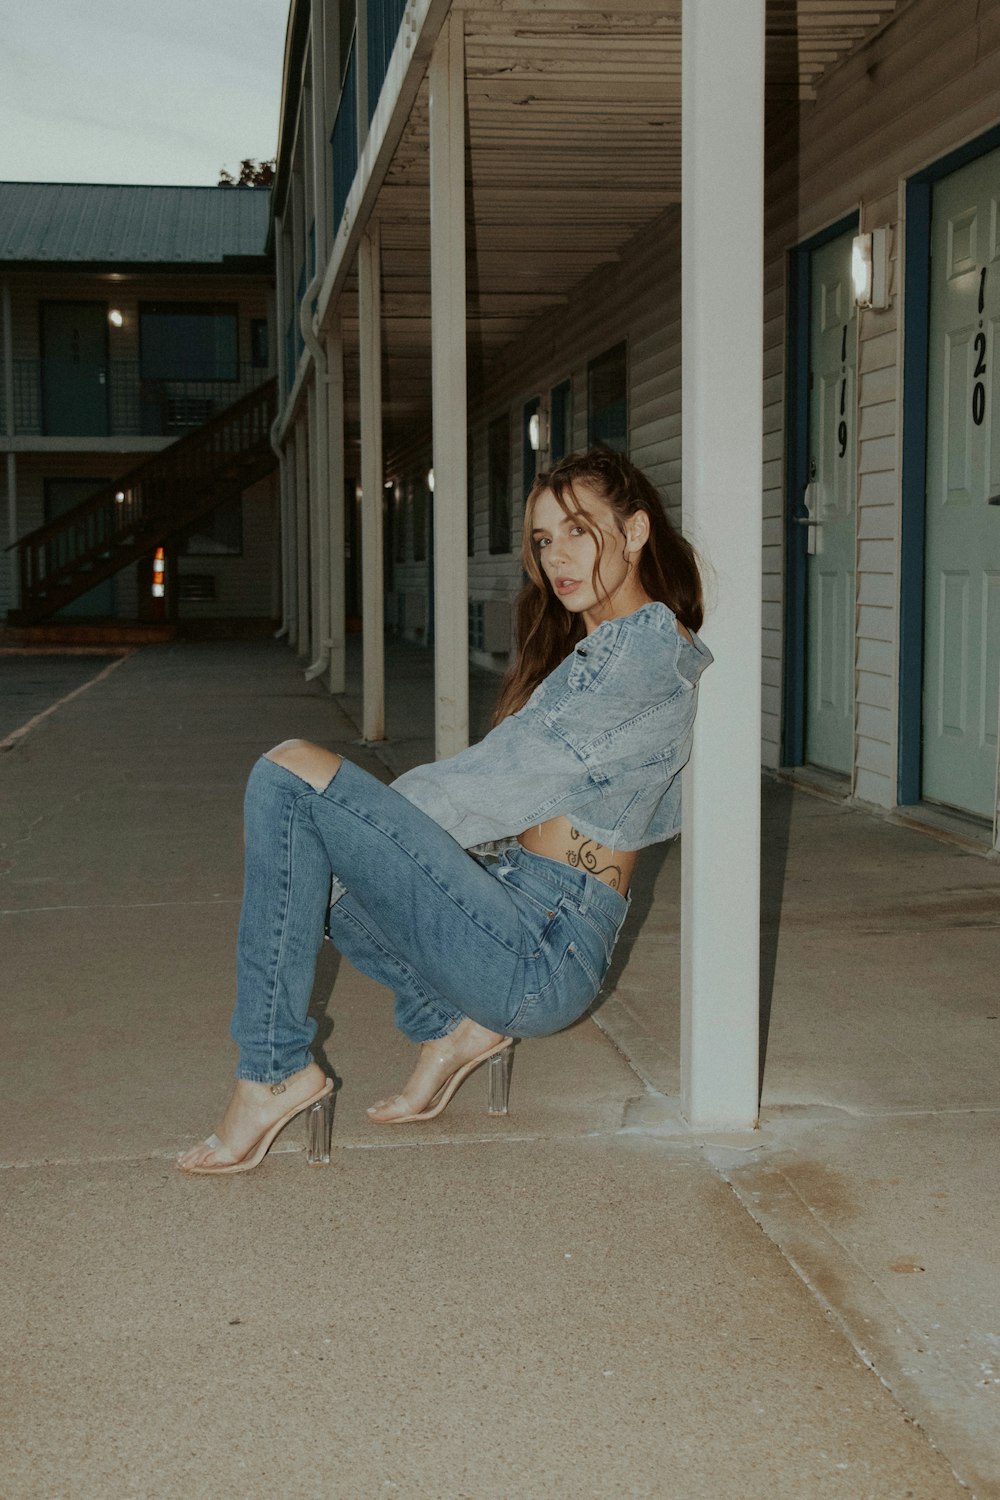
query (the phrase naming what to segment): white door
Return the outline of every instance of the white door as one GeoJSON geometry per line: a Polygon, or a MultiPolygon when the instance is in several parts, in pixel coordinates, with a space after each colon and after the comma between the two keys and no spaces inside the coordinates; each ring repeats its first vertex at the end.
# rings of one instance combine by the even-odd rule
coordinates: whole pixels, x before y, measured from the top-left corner
{"type": "Polygon", "coordinates": [[[857,355],[856,316],[851,283],[851,232],[811,253],[809,416],[809,482],[805,502],[809,514],[806,603],[805,761],[849,776],[853,762],[853,704],[855,612],[856,377],[857,355]]]}
{"type": "Polygon", "coordinates": [[[928,387],[922,784],[922,797],[992,820],[997,794],[998,682],[1000,678],[1000,416],[994,370],[996,332],[1000,317],[1000,150],[966,166],[935,185],[932,199],[931,286],[928,387]]]}

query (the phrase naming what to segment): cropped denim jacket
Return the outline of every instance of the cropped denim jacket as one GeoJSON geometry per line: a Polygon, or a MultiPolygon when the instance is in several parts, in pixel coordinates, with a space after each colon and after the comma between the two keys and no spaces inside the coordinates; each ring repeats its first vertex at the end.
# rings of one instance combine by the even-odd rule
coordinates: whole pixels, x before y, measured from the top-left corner
{"type": "Polygon", "coordinates": [[[479,853],[494,852],[529,827],[564,814],[584,836],[615,849],[634,850],[674,836],[680,829],[680,770],[689,758],[699,676],[713,657],[696,635],[690,643],[679,633],[670,608],[653,601],[630,615],[601,623],[540,683],[524,706],[503,721],[476,744],[450,758],[413,769],[396,780],[393,787],[428,814],[466,848],[479,853]]]}

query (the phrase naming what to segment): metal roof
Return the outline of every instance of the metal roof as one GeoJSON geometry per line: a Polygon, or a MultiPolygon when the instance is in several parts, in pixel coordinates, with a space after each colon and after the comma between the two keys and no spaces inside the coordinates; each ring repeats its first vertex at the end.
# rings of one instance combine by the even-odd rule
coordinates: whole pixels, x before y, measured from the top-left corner
{"type": "Polygon", "coordinates": [[[237,188],[34,183],[0,182],[0,262],[199,264],[223,263],[224,258],[264,256],[268,230],[270,191],[263,188],[237,188]]]}

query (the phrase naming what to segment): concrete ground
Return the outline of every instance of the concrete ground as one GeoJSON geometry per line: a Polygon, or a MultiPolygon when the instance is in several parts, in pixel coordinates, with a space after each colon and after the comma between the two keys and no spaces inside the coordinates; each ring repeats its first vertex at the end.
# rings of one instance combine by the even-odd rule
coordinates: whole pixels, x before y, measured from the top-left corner
{"type": "MultiPolygon", "coordinates": [[[[666,1500],[925,1500],[1000,1495],[1000,1313],[995,1258],[998,867],[972,854],[775,784],[766,787],[765,959],[768,1041],[760,1137],[716,1143],[689,1135],[676,1111],[677,848],[649,852],[640,866],[633,923],[596,1021],[517,1048],[510,1117],[486,1117],[483,1078],[471,1078],[438,1123],[386,1131],[369,1123],[364,1106],[406,1073],[409,1047],[394,1034],[386,993],[325,950],[314,995],[324,1053],[341,1080],[330,1169],[307,1170],[294,1125],[257,1171],[228,1179],[186,1179],[172,1169],[173,1154],[214,1127],[234,1061],[227,1030],[240,885],[240,787],[257,753],[297,734],[342,748],[383,777],[429,756],[429,657],[404,647],[391,651],[390,741],[358,746],[357,691],[331,702],[278,642],[146,646],[93,680],[0,754],[4,1049],[1,1078],[5,1370],[0,1427],[2,1500],[303,1500],[397,1495],[418,1500],[613,1500],[634,1495],[666,1500]]],[[[476,673],[473,692],[480,729],[496,682],[476,673]]],[[[85,684],[60,666],[52,700],[85,684]]]]}

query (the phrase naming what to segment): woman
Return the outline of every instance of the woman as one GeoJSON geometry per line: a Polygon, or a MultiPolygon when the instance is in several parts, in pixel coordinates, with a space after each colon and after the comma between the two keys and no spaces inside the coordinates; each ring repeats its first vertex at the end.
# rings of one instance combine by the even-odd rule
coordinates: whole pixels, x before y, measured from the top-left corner
{"type": "Polygon", "coordinates": [[[692,549],[672,526],[650,481],[623,455],[598,448],[564,460],[534,482],[525,510],[523,557],[529,580],[518,603],[518,657],[502,686],[495,726],[485,739],[454,757],[410,771],[388,788],[332,751],[296,739],[282,743],[257,762],[246,789],[246,886],[238,940],[237,999],[231,1031],[240,1048],[237,1084],[217,1133],[177,1159],[182,1170],[199,1173],[239,1172],[258,1164],[282,1127],[300,1112],[310,1111],[310,1160],[324,1159],[333,1084],[308,1053],[316,1025],[307,1015],[318,949],[325,935],[363,971],[395,990],[397,1026],[420,1047],[415,1069],[401,1093],[373,1104],[368,1115],[379,1124],[398,1124],[437,1115],[470,1070],[510,1048],[512,1038],[549,1034],[576,1020],[597,995],[628,908],[627,893],[637,851],[679,830],[679,773],[689,754],[698,678],[712,657],[695,634],[703,619],[700,578],[692,549]]]}

